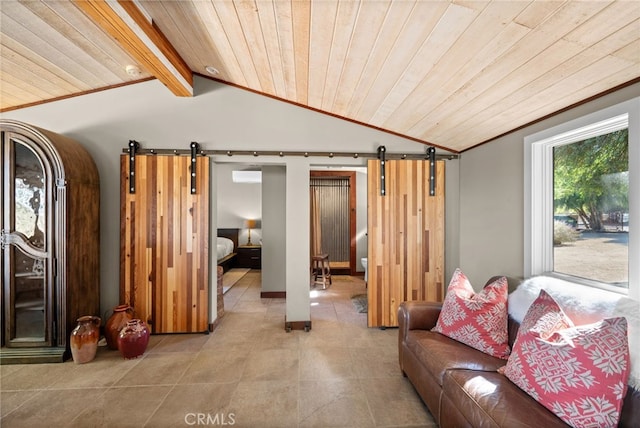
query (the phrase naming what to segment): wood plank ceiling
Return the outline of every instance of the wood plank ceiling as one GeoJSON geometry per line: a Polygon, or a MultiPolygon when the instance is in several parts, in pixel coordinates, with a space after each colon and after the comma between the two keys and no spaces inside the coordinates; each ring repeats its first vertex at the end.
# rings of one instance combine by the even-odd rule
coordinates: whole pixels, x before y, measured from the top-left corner
{"type": "MultiPolygon", "coordinates": [[[[192,72],[210,77],[204,67],[212,66],[219,72],[212,78],[458,152],[602,93],[640,79],[640,1],[540,1],[466,0],[441,1],[381,0],[215,0],[172,1],[138,0],[138,4],[192,72]]],[[[0,110],[5,111],[45,101],[160,76],[123,47],[123,40],[111,34],[74,1],[0,1],[0,110]],[[141,73],[132,77],[124,70],[127,64],[139,65],[141,73]]]]}

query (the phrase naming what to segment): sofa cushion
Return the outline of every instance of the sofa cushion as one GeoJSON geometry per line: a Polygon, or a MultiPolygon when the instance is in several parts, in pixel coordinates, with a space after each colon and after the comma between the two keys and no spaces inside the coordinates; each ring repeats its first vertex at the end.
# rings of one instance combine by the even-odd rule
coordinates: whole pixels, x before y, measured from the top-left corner
{"type": "Polygon", "coordinates": [[[624,399],[619,428],[637,428],[640,420],[640,391],[631,387],[628,387],[627,392],[624,399]]]}
{"type": "Polygon", "coordinates": [[[495,281],[485,286],[479,293],[475,293],[469,281],[460,269],[456,269],[449,284],[441,312],[436,325],[433,330],[495,357],[507,359],[510,352],[508,341],[507,321],[508,317],[507,308],[508,285],[505,277],[501,277],[495,281]]]}
{"type": "Polygon", "coordinates": [[[470,426],[479,427],[531,427],[540,428],[567,427],[567,425],[502,375],[495,372],[487,372],[471,370],[449,370],[444,377],[442,407],[441,411],[442,427],[455,426],[446,423],[446,415],[455,412],[447,407],[453,407],[462,413],[470,426]]]}
{"type": "Polygon", "coordinates": [[[627,389],[626,383],[629,373],[629,354],[626,318],[619,317],[606,319],[596,323],[558,330],[549,335],[548,329],[548,321],[543,319],[529,330],[520,333],[506,367],[505,374],[508,378],[539,402],[569,424],[576,427],[597,426],[616,426],[619,420],[623,399],[627,389]]]}
{"type": "Polygon", "coordinates": [[[423,330],[412,330],[408,332],[404,345],[417,358],[441,386],[446,369],[466,369],[494,371],[505,364],[504,360],[489,355],[435,332],[423,330]]]}

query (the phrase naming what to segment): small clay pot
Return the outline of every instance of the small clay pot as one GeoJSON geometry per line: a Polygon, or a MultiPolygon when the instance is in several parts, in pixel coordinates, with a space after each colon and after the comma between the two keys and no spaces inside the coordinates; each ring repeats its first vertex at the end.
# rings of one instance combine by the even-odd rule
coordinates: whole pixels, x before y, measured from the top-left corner
{"type": "Polygon", "coordinates": [[[70,347],[74,363],[81,364],[92,361],[95,357],[99,340],[101,319],[96,316],[84,316],[77,319],[77,325],[71,333],[70,338],[70,347]]]}
{"type": "Polygon", "coordinates": [[[114,350],[118,350],[118,336],[121,330],[134,316],[134,311],[132,307],[126,304],[125,304],[114,307],[112,316],[107,321],[105,325],[105,329],[104,333],[108,348],[114,350]]]}

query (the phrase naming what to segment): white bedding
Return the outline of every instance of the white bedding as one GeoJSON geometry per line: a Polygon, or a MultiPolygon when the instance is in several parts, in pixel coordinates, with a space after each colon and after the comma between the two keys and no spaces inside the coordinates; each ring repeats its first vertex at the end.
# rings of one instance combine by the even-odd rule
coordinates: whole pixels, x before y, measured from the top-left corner
{"type": "Polygon", "coordinates": [[[221,259],[232,253],[234,249],[233,241],[230,239],[222,237],[217,237],[217,260],[221,259]]]}

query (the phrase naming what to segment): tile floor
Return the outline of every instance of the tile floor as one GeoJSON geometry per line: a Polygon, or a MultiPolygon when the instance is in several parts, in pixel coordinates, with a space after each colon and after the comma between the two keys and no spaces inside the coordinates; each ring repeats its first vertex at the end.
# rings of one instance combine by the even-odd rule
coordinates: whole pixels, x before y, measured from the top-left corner
{"type": "Polygon", "coordinates": [[[123,360],[118,352],[100,348],[94,361],[80,365],[74,363],[0,366],[0,423],[1,427],[160,427],[211,426],[260,427],[435,427],[434,422],[411,385],[400,373],[397,360],[397,329],[366,328],[366,314],[357,313],[349,299],[352,295],[365,292],[364,282],[358,278],[334,276],[333,286],[326,290],[312,291],[311,305],[312,331],[284,331],[285,299],[260,299],[260,271],[251,271],[225,294],[225,315],[213,334],[153,335],[145,355],[135,360],[123,360]]]}

